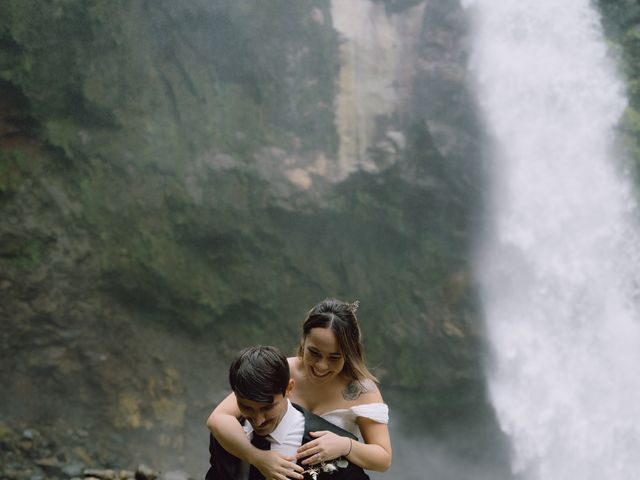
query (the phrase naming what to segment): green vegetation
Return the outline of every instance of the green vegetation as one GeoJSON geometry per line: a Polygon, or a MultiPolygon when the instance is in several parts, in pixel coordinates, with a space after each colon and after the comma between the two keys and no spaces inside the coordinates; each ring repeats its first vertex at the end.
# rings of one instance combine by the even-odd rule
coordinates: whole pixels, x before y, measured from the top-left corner
{"type": "MultiPolygon", "coordinates": [[[[477,193],[465,181],[478,179],[473,154],[444,159],[437,151],[422,119],[405,132],[408,146],[397,165],[381,174],[356,173],[338,185],[314,184],[315,190],[285,194],[264,178],[262,162],[272,147],[292,156],[336,158],[337,142],[333,116],[339,40],[330,25],[329,0],[309,0],[256,2],[248,0],[196,1],[0,0],[0,79],[25,98],[20,107],[35,126],[20,133],[21,148],[0,147],[0,209],[13,220],[30,217],[0,260],[39,270],[39,283],[24,288],[45,296],[43,285],[56,285],[56,297],[46,302],[55,318],[75,309],[67,305],[55,311],[61,296],[81,313],[82,325],[103,320],[102,311],[113,312],[114,338],[127,328],[208,339],[222,356],[252,342],[274,343],[286,351],[293,351],[306,310],[327,295],[362,302],[360,317],[370,364],[377,367],[387,396],[402,405],[407,418],[437,425],[454,418],[487,413],[477,406],[483,393],[478,329],[468,273],[468,244],[477,193]]],[[[407,8],[413,2],[388,2],[389,8],[407,8]]],[[[32,281],[15,273],[14,283],[32,281]]],[[[120,354],[120,344],[107,346],[120,354]]]]}
{"type": "Polygon", "coordinates": [[[184,159],[213,146],[249,161],[256,147],[268,144],[335,151],[336,147],[332,108],[337,42],[331,29],[310,17],[312,7],[328,16],[328,1],[268,2],[227,1],[214,3],[200,1],[184,6],[163,0],[152,5],[141,1],[87,2],[80,0],[41,2],[34,0],[3,0],[0,24],[0,78],[17,86],[30,99],[35,117],[45,126],[47,140],[71,157],[102,157],[114,160],[124,156],[141,165],[153,165],[170,172],[182,171],[184,159]]]}
{"type": "Polygon", "coordinates": [[[623,150],[631,159],[634,165],[637,182],[640,186],[640,4],[635,0],[597,0],[602,13],[605,31],[612,44],[612,50],[618,54],[619,66],[626,80],[628,98],[629,102],[626,110],[618,126],[618,137],[623,150]]]}
{"type": "Polygon", "coordinates": [[[28,161],[23,152],[19,150],[0,150],[0,196],[7,194],[15,190],[21,182],[27,169],[28,161]]]}

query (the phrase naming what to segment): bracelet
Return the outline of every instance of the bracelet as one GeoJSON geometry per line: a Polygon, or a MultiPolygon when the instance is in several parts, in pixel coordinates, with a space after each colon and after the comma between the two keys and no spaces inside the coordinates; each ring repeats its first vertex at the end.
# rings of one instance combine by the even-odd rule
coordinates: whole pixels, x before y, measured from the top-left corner
{"type": "Polygon", "coordinates": [[[351,438],[349,438],[350,443],[350,447],[348,452],[344,455],[345,459],[350,454],[352,450],[353,442],[351,438]]]}

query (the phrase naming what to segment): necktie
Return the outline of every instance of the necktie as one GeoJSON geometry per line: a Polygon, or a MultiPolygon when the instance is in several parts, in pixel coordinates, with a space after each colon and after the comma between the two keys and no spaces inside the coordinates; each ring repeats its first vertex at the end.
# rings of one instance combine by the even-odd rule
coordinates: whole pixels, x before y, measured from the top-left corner
{"type": "MultiPolygon", "coordinates": [[[[252,437],[251,444],[258,448],[262,450],[270,450],[271,445],[269,441],[266,437],[260,436],[254,432],[252,437]]],[[[260,473],[258,469],[251,465],[249,471],[249,480],[264,480],[265,477],[260,473]]]]}

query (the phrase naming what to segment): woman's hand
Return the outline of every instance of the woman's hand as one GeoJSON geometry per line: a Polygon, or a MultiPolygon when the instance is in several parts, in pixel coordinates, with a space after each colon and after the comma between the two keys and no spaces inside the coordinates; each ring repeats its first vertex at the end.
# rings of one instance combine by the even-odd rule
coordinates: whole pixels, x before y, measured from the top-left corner
{"type": "Polygon", "coordinates": [[[303,468],[296,464],[294,457],[286,456],[273,451],[267,451],[257,450],[255,455],[251,462],[262,474],[266,480],[283,480],[294,479],[301,480],[304,478],[302,474],[303,468]]]}
{"type": "Polygon", "coordinates": [[[306,459],[301,462],[304,465],[312,465],[321,462],[325,462],[348,454],[351,448],[351,438],[341,436],[329,431],[309,432],[315,439],[299,447],[297,451],[297,459],[306,459]]]}

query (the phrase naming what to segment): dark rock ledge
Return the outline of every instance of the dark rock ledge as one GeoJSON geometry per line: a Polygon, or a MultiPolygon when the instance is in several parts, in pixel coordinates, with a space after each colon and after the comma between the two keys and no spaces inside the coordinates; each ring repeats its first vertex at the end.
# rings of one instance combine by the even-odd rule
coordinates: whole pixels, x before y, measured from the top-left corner
{"type": "Polygon", "coordinates": [[[47,479],[58,480],[189,480],[193,478],[186,472],[179,470],[162,472],[140,462],[135,469],[120,468],[124,463],[117,453],[100,450],[100,442],[94,442],[85,430],[71,430],[64,433],[65,443],[53,440],[52,436],[34,428],[15,429],[4,423],[0,423],[0,480],[43,480],[47,479]]]}

